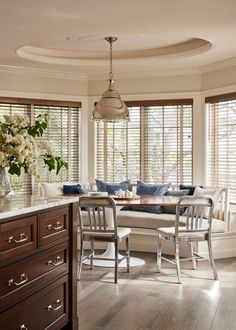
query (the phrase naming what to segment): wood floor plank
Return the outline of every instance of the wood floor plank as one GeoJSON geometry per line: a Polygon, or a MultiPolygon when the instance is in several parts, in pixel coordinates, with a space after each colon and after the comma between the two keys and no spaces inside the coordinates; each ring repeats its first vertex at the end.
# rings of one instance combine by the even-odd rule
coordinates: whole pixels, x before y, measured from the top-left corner
{"type": "Polygon", "coordinates": [[[220,330],[224,329],[231,330],[236,330],[236,303],[235,299],[236,295],[236,290],[235,288],[231,289],[224,289],[218,307],[214,320],[213,320],[211,329],[214,330],[220,330]]]}
{"type": "Polygon", "coordinates": [[[216,265],[219,275],[220,281],[214,281],[211,269],[208,262],[198,262],[198,270],[191,270],[191,263],[184,263],[182,269],[182,285],[176,284],[176,275],[174,267],[164,262],[161,275],[156,273],[156,255],[151,253],[131,253],[135,256],[145,259],[146,265],[138,267],[132,267],[130,273],[126,273],[125,269],[119,270],[118,285],[114,284],[114,270],[110,269],[95,267],[92,271],[88,269],[83,269],[81,279],[78,283],[78,304],[79,330],[98,330],[102,329],[109,330],[144,330],[148,329],[159,330],[207,330],[212,329],[221,330],[236,329],[236,258],[231,258],[216,260],[216,265]]]}

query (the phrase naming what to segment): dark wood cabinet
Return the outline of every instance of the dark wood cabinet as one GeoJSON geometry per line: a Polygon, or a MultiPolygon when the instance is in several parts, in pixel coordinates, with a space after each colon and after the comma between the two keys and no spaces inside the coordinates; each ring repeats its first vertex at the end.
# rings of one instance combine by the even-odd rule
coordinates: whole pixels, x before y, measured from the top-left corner
{"type": "Polygon", "coordinates": [[[36,215],[31,217],[27,217],[16,220],[11,222],[1,223],[0,228],[0,262],[5,261],[5,260],[9,261],[15,257],[19,256],[20,258],[24,254],[28,254],[28,252],[32,252],[36,250],[37,246],[37,219],[36,215]]]}
{"type": "Polygon", "coordinates": [[[76,276],[77,268],[77,203],[72,203],[58,207],[47,210],[35,212],[27,216],[21,216],[0,220],[0,329],[8,330],[20,329],[24,330],[61,329],[65,327],[67,329],[78,329],[77,306],[77,280],[76,276]]]}
{"type": "Polygon", "coordinates": [[[67,324],[69,319],[68,300],[68,278],[66,276],[59,279],[50,285],[39,291],[25,300],[2,313],[0,323],[0,329],[9,330],[25,329],[30,330],[55,329],[62,328],[67,324]]]}

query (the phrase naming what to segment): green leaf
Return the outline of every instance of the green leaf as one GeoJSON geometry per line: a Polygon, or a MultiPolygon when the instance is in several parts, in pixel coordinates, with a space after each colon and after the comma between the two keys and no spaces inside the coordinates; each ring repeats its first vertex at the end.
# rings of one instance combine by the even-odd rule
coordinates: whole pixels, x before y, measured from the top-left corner
{"type": "Polygon", "coordinates": [[[61,169],[64,167],[67,169],[68,169],[68,163],[65,161],[60,157],[59,156],[55,157],[51,155],[45,155],[43,159],[46,166],[47,164],[49,171],[56,170],[56,174],[58,175],[61,169]]]}
{"type": "Polygon", "coordinates": [[[38,136],[39,137],[43,135],[43,133],[47,127],[48,125],[48,115],[46,114],[42,115],[38,115],[36,118],[35,123],[34,125],[29,127],[28,129],[28,133],[32,136],[34,137],[38,136]]]}
{"type": "Polygon", "coordinates": [[[21,172],[21,166],[15,163],[12,163],[10,164],[9,173],[13,175],[16,174],[18,176],[20,176],[21,172]]]}

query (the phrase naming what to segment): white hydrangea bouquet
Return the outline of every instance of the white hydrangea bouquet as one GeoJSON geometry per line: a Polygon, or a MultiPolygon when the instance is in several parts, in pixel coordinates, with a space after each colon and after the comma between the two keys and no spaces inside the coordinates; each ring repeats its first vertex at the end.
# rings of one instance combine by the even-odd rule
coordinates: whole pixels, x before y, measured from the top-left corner
{"type": "Polygon", "coordinates": [[[27,173],[36,176],[38,175],[38,163],[40,158],[42,158],[46,166],[48,166],[49,171],[56,170],[56,174],[58,174],[62,167],[68,168],[68,163],[61,159],[61,157],[55,155],[54,153],[52,144],[48,141],[42,139],[42,136],[48,124],[48,115],[41,115],[37,116],[34,125],[30,125],[29,117],[23,115],[15,114],[11,115],[4,115],[2,121],[0,121],[0,167],[8,168],[8,173],[20,176],[22,168],[26,174],[27,173]]]}

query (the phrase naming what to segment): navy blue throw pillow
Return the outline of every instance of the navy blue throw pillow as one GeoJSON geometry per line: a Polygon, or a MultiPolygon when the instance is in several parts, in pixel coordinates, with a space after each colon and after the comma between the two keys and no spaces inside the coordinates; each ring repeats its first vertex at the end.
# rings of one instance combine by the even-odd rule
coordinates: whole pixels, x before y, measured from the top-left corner
{"type": "MultiPolygon", "coordinates": [[[[170,186],[170,184],[147,184],[140,181],[137,181],[137,194],[140,195],[152,195],[163,196],[168,190],[170,186]]],[[[127,209],[134,211],[148,212],[151,213],[160,214],[161,212],[161,207],[159,206],[132,206],[127,209]]]]}
{"type": "Polygon", "coordinates": [[[69,184],[67,185],[63,185],[63,192],[66,196],[67,193],[68,195],[73,194],[82,194],[86,193],[83,189],[80,184],[69,184]]]}
{"type": "MultiPolygon", "coordinates": [[[[189,194],[189,190],[175,190],[171,191],[167,191],[166,196],[180,196],[178,197],[184,196],[189,194]]],[[[162,213],[171,214],[176,214],[176,206],[163,206],[162,209],[162,213]]],[[[181,214],[185,213],[184,212],[183,208],[181,211],[181,214]]]]}
{"type": "Polygon", "coordinates": [[[137,191],[136,191],[138,195],[158,195],[160,196],[165,195],[165,194],[168,190],[170,186],[170,184],[147,184],[140,181],[137,181],[137,191]]]}
{"type": "MultiPolygon", "coordinates": [[[[198,186],[192,185],[184,185],[180,184],[180,190],[189,190],[188,196],[189,195],[193,195],[195,190],[195,188],[198,186]]],[[[201,188],[203,187],[201,186],[200,186],[201,188]]]]}
{"type": "Polygon", "coordinates": [[[107,183],[104,181],[96,179],[97,190],[103,192],[108,192],[108,194],[114,194],[115,192],[116,191],[120,189],[125,191],[128,190],[132,191],[132,187],[131,183],[129,179],[121,182],[119,183],[107,183]]]}

